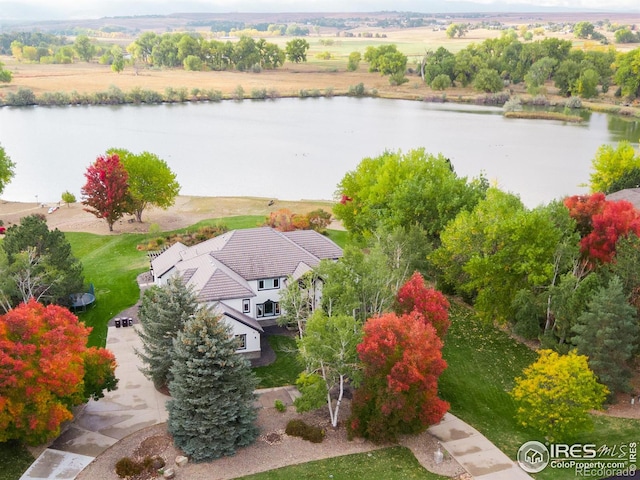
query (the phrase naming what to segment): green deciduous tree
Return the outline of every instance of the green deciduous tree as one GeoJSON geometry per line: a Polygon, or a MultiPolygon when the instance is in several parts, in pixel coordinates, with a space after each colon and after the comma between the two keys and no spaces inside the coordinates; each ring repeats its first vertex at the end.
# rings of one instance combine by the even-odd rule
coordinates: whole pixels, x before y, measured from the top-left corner
{"type": "Polygon", "coordinates": [[[10,83],[12,79],[12,75],[11,71],[8,70],[4,68],[3,69],[4,65],[1,61],[0,64],[0,82],[5,83],[10,83]]]}
{"type": "Polygon", "coordinates": [[[635,169],[640,169],[640,156],[637,155],[632,145],[627,141],[621,141],[615,147],[610,145],[604,145],[600,146],[591,164],[592,172],[590,175],[590,189],[592,193],[601,192],[605,193],[613,191],[612,185],[631,171],[635,169]]]}
{"type": "Polygon", "coordinates": [[[142,212],[151,206],[166,209],[174,204],[175,199],[179,192],[180,186],[176,179],[176,175],[169,167],[166,162],[154,154],[146,151],[139,154],[134,154],[126,150],[118,149],[110,149],[107,154],[117,154],[127,174],[128,186],[128,210],[135,215],[138,222],[142,222],[142,212]]]}
{"type": "Polygon", "coordinates": [[[106,350],[86,347],[90,329],[85,326],[66,308],[52,305],[45,307],[33,299],[0,317],[0,409],[0,442],[16,439],[35,446],[59,435],[61,423],[73,417],[72,408],[92,398],[101,398],[103,389],[114,390],[118,381],[114,377],[115,360],[112,354],[106,350]]]}
{"type": "Polygon", "coordinates": [[[412,225],[419,225],[432,241],[437,240],[442,228],[462,210],[470,210],[482,198],[487,187],[487,181],[481,177],[470,181],[465,177],[458,177],[453,170],[450,161],[441,155],[436,156],[426,153],[424,149],[416,149],[405,153],[399,152],[386,152],[378,157],[363,159],[354,171],[348,172],[339,183],[337,194],[341,196],[340,202],[334,206],[334,214],[340,219],[351,235],[361,238],[370,237],[379,226],[408,228],[412,225]]]}
{"type": "Polygon", "coordinates": [[[580,21],[575,24],[574,29],[574,34],[577,38],[586,39],[591,38],[595,31],[595,26],[591,22],[585,21],[580,21]]]}
{"type": "Polygon", "coordinates": [[[279,326],[292,326],[298,329],[299,335],[303,336],[307,320],[313,311],[316,299],[319,292],[318,285],[319,279],[315,273],[312,271],[307,273],[297,280],[292,277],[288,277],[285,288],[281,290],[280,297],[281,315],[276,319],[279,326]]]}
{"type": "Polygon", "coordinates": [[[347,66],[347,71],[355,71],[357,70],[362,57],[360,52],[354,51],[349,54],[347,66]]]}
{"type": "Polygon", "coordinates": [[[5,187],[11,180],[15,174],[15,164],[7,154],[4,148],[0,144],[0,194],[3,192],[5,187]]]}
{"type": "Polygon", "coordinates": [[[491,93],[496,93],[504,89],[504,82],[497,71],[487,68],[483,68],[478,71],[473,80],[473,86],[475,90],[491,93]]]}
{"type": "Polygon", "coordinates": [[[627,98],[634,99],[640,96],[640,47],[629,52],[618,54],[615,63],[615,83],[621,87],[621,94],[627,98]]]}
{"type": "Polygon", "coordinates": [[[85,210],[99,218],[104,218],[108,222],[109,231],[113,231],[113,224],[130,210],[128,186],[128,175],[117,154],[109,154],[105,156],[99,156],[93,164],[88,167],[85,176],[87,183],[80,189],[83,197],[82,204],[86,206],[85,210]]]}
{"type": "Polygon", "coordinates": [[[454,23],[450,24],[446,30],[446,34],[448,38],[452,38],[456,37],[460,38],[466,34],[468,30],[468,24],[454,23]]]}
{"type": "Polygon", "coordinates": [[[513,318],[513,301],[517,292],[524,288],[546,285],[551,281],[554,271],[554,254],[563,234],[554,224],[553,213],[542,207],[530,211],[525,208],[518,197],[491,187],[485,199],[480,201],[472,212],[463,211],[446,227],[441,236],[442,244],[430,257],[436,267],[438,267],[444,281],[475,300],[475,305],[479,315],[489,321],[505,322],[513,318]]]}
{"type": "Polygon", "coordinates": [[[254,390],[257,384],[247,359],[236,353],[237,341],[233,338],[230,328],[220,319],[205,309],[200,309],[192,319],[188,320],[174,342],[172,374],[173,378],[170,384],[171,400],[166,404],[169,413],[167,427],[176,445],[196,462],[206,461],[235,454],[237,448],[251,444],[258,437],[258,429],[255,423],[257,413],[254,404],[255,399],[254,390]]]}
{"type": "Polygon", "coordinates": [[[600,383],[606,385],[610,392],[625,391],[629,388],[628,380],[632,376],[628,363],[636,347],[640,330],[636,316],[636,309],[629,305],[620,278],[614,276],[609,282],[607,286],[599,289],[588,303],[587,310],[579,318],[577,324],[573,326],[574,337],[573,341],[577,348],[579,353],[588,357],[589,366],[597,376],[600,383]]]}
{"type": "Polygon", "coordinates": [[[88,36],[84,35],[79,35],[76,39],[74,43],[74,48],[77,54],[80,59],[86,62],[90,62],[94,56],[96,51],[96,47],[91,42],[88,36]]]}
{"type": "Polygon", "coordinates": [[[76,200],[76,196],[72,193],[68,191],[66,191],[61,194],[61,200],[65,203],[66,203],[69,208],[70,204],[75,203],[77,199],[76,200]]]}
{"type": "Polygon", "coordinates": [[[587,364],[587,357],[576,354],[574,350],[564,356],[550,350],[540,350],[538,360],[523,371],[523,376],[516,379],[516,385],[510,393],[517,406],[516,420],[523,426],[535,429],[542,434],[550,441],[567,441],[579,433],[591,430],[594,426],[588,411],[601,408],[608,392],[606,387],[598,383],[595,376],[587,364]]]}
{"type": "Polygon", "coordinates": [[[63,232],[57,229],[49,230],[44,217],[40,215],[32,215],[22,218],[19,225],[13,225],[7,231],[1,246],[7,256],[7,268],[5,278],[12,287],[9,304],[14,305],[21,301],[25,302],[32,298],[45,303],[69,304],[69,294],[82,291],[83,283],[83,268],[81,262],[73,256],[70,245],[63,232]]]}
{"type": "MultiPolygon", "coordinates": [[[[338,423],[340,405],[342,401],[345,387],[347,382],[356,378],[358,369],[358,361],[356,348],[361,340],[361,324],[353,317],[348,315],[328,316],[322,311],[318,309],[311,317],[307,323],[304,335],[298,341],[299,353],[306,366],[307,374],[314,373],[320,376],[324,383],[324,402],[328,407],[332,426],[336,427],[338,423]],[[334,388],[338,390],[334,405],[332,393],[334,388]]],[[[318,408],[322,405],[303,400],[295,404],[300,412],[314,407],[318,408]]],[[[314,395],[314,399],[318,399],[318,395],[314,395]]]]}
{"type": "Polygon", "coordinates": [[[550,79],[553,71],[558,62],[555,58],[545,57],[533,63],[525,76],[525,80],[527,87],[527,91],[531,94],[536,94],[540,92],[546,81],[550,79]]]}
{"type": "Polygon", "coordinates": [[[309,43],[305,39],[299,38],[295,38],[286,43],[285,53],[287,58],[290,62],[297,63],[306,62],[306,55],[309,48],[309,43]]]}
{"type": "Polygon", "coordinates": [[[144,292],[139,312],[139,317],[141,328],[138,332],[142,342],[142,350],[135,351],[145,365],[141,370],[154,384],[158,388],[165,386],[169,383],[172,360],[170,354],[173,348],[173,340],[182,328],[186,321],[196,313],[198,306],[195,294],[187,288],[179,277],[169,279],[165,285],[151,287],[144,292]]]}
{"type": "Polygon", "coordinates": [[[392,44],[376,47],[368,46],[364,55],[364,60],[369,62],[369,72],[379,72],[383,75],[404,75],[407,63],[407,57],[397,49],[397,45],[392,44]]]}
{"type": "Polygon", "coordinates": [[[367,253],[355,246],[349,245],[345,248],[343,257],[336,262],[330,261],[322,261],[317,270],[317,274],[323,279],[322,304],[325,311],[331,315],[352,315],[361,321],[373,315],[379,315],[388,310],[392,307],[397,289],[404,280],[406,273],[394,268],[389,258],[379,245],[374,244],[367,253]]]}

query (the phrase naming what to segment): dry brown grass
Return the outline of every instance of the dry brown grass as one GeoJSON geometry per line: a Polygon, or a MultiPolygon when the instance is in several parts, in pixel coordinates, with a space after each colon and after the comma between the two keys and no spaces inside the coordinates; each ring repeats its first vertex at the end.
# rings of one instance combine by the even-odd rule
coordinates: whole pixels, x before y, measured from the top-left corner
{"type": "MultiPolygon", "coordinates": [[[[321,37],[314,35],[306,38],[311,46],[308,55],[309,63],[301,64],[286,63],[280,69],[255,73],[230,71],[220,72],[192,72],[181,69],[163,69],[141,68],[136,72],[129,66],[120,74],[113,73],[109,66],[83,62],[69,65],[46,65],[22,63],[11,57],[3,56],[0,60],[15,74],[10,84],[0,86],[0,94],[24,88],[30,89],[37,95],[47,92],[73,92],[87,93],[105,91],[112,85],[127,93],[136,87],[163,93],[166,88],[185,88],[190,92],[194,89],[219,90],[225,98],[231,98],[239,85],[248,98],[253,90],[265,90],[283,97],[298,96],[301,90],[316,90],[323,95],[329,90],[338,95],[345,95],[351,86],[363,83],[368,92],[375,90],[380,97],[416,100],[443,94],[432,90],[422,82],[418,75],[408,75],[409,81],[401,86],[391,86],[387,77],[368,72],[364,61],[356,72],[346,72],[347,55],[352,51],[364,52],[367,46],[394,43],[409,56],[409,67],[416,67],[416,63],[427,50],[434,50],[442,45],[454,53],[471,44],[500,36],[502,32],[498,30],[474,29],[461,39],[448,39],[444,30],[435,31],[430,27],[407,29],[387,29],[362,27],[353,31],[357,35],[358,31],[383,35],[387,38],[356,38],[335,37],[335,32],[325,30],[321,37]],[[332,60],[322,61],[315,58],[316,53],[330,51],[334,56],[332,60]],[[321,45],[320,40],[334,39],[335,46],[321,45]]],[[[485,19],[500,21],[512,26],[542,22],[540,14],[499,14],[485,19]]],[[[469,100],[480,95],[470,89],[452,88],[445,92],[448,100],[469,100]]],[[[591,42],[578,41],[569,33],[549,33],[555,37],[573,41],[577,47],[601,48],[591,42]]],[[[640,15],[630,15],[623,17],[609,16],[612,22],[625,23],[640,23],[640,15]]],[[[267,40],[284,46],[289,38],[285,37],[271,38],[267,40]]],[[[638,44],[616,45],[619,50],[637,48],[638,44]]],[[[450,21],[479,21],[474,19],[454,18],[450,21]]],[[[604,103],[615,103],[613,98],[598,99],[604,103]]],[[[523,94],[522,86],[516,86],[514,93],[523,94]]],[[[569,21],[560,16],[556,21],[569,21]]],[[[130,43],[132,38],[120,42],[130,43]]],[[[544,37],[534,37],[538,41],[544,37]]]]}

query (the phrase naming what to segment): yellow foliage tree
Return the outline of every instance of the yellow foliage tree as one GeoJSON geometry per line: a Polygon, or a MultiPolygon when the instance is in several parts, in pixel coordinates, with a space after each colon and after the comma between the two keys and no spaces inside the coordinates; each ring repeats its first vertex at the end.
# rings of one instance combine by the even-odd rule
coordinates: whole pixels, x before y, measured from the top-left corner
{"type": "Polygon", "coordinates": [[[521,425],[535,429],[545,436],[550,441],[562,441],[570,439],[579,432],[591,430],[593,426],[589,411],[593,409],[600,409],[608,394],[608,388],[598,383],[594,374],[588,367],[586,356],[578,355],[574,350],[565,356],[551,350],[540,350],[538,360],[524,370],[523,377],[516,378],[516,385],[510,393],[517,406],[516,419],[521,425]]]}
{"type": "Polygon", "coordinates": [[[620,179],[624,174],[634,169],[640,168],[640,156],[636,156],[633,146],[627,141],[622,141],[615,147],[608,145],[603,145],[599,147],[595,157],[592,161],[592,172],[590,176],[590,188],[592,193],[602,192],[609,193],[610,187],[613,183],[620,179]]]}

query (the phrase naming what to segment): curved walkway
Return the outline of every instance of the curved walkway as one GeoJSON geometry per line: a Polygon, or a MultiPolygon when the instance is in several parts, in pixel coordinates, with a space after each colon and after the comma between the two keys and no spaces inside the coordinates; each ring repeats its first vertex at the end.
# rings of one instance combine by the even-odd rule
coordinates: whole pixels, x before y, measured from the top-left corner
{"type": "MultiPolygon", "coordinates": [[[[146,427],[167,421],[165,404],[169,397],[158,392],[153,385],[138,369],[139,359],[133,350],[141,347],[140,339],[133,327],[116,328],[111,325],[108,329],[107,346],[115,355],[118,362],[116,374],[119,379],[118,390],[108,393],[100,401],[91,401],[77,411],[74,419],[60,436],[38,458],[21,478],[21,480],[51,479],[72,480],[97,456],[112,445],[131,434],[146,427]]],[[[476,430],[451,414],[447,414],[441,423],[430,428],[428,432],[437,437],[446,451],[474,478],[481,480],[513,480],[530,478],[504,454],[476,430]]],[[[277,397],[290,406],[297,392],[293,387],[265,390],[260,396],[261,405],[271,407],[277,397]]],[[[427,453],[418,444],[408,444],[420,462],[427,453]]]]}

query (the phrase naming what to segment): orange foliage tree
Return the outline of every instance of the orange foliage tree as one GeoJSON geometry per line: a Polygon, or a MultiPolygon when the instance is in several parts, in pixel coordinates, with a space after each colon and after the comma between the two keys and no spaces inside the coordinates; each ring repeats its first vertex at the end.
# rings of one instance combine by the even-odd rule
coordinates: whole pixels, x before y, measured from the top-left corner
{"type": "Polygon", "coordinates": [[[439,337],[443,339],[450,325],[448,314],[450,304],[444,295],[435,289],[426,287],[422,276],[419,272],[415,272],[412,276],[398,291],[396,298],[396,311],[399,315],[414,312],[418,313],[427,324],[431,324],[435,329],[439,337]]]}
{"type": "Polygon", "coordinates": [[[355,392],[352,403],[352,413],[348,423],[348,428],[351,435],[361,436],[377,442],[393,441],[398,434],[423,432],[428,426],[439,422],[448,409],[449,404],[437,396],[438,378],[447,366],[441,355],[442,343],[433,326],[424,322],[421,314],[414,311],[401,316],[391,313],[367,320],[365,324],[363,341],[356,347],[363,366],[363,382],[355,392]]]}
{"type": "Polygon", "coordinates": [[[72,418],[71,408],[93,398],[100,398],[104,389],[111,390],[116,387],[115,371],[115,359],[108,350],[86,347],[90,329],[78,321],[77,317],[66,309],[55,305],[44,306],[33,300],[23,303],[0,317],[0,442],[15,439],[31,444],[38,444],[59,435],[61,423],[72,418]]]}

